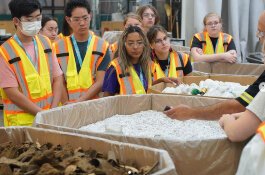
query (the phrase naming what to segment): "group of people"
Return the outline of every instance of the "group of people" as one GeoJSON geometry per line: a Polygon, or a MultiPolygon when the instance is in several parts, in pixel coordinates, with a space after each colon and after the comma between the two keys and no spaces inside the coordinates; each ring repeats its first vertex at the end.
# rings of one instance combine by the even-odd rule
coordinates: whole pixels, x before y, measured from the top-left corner
{"type": "MultiPolygon", "coordinates": [[[[65,8],[65,22],[67,26],[63,35],[58,35],[58,26],[55,19],[47,17],[42,17],[42,9],[38,0],[10,0],[9,7],[16,30],[16,34],[0,46],[0,85],[4,108],[4,126],[22,126],[31,125],[36,114],[40,111],[71,103],[98,98],[101,91],[104,97],[119,94],[145,94],[150,86],[160,82],[179,83],[177,78],[188,75],[192,72],[191,61],[198,61],[212,62],[216,61],[235,63],[237,55],[235,46],[232,36],[222,32],[222,20],[216,13],[208,13],[204,19],[204,31],[193,36],[191,47],[191,55],[184,54],[173,50],[170,46],[170,40],[165,29],[159,23],[159,16],[157,10],[152,5],[146,5],[139,8],[136,13],[129,13],[124,20],[124,30],[116,43],[110,44],[90,31],[91,11],[89,3],[85,0],[69,0],[65,8]]],[[[219,119],[220,124],[224,129],[231,141],[242,141],[254,134],[260,123],[264,120],[265,92],[260,91],[260,84],[265,81],[265,71],[238,99],[224,101],[214,105],[202,108],[193,108],[183,105],[173,107],[164,113],[170,117],[183,120],[193,118],[211,120],[219,119]]],[[[264,43],[265,31],[265,12],[263,12],[259,20],[257,37],[264,43]]],[[[264,125],[259,131],[265,135],[264,125]]]]}
{"type": "Polygon", "coordinates": [[[98,98],[101,91],[104,92],[103,96],[122,94],[145,94],[147,90],[151,85],[162,81],[174,83],[178,83],[176,78],[189,74],[192,70],[189,56],[170,49],[170,40],[167,35],[167,31],[162,26],[156,25],[159,21],[159,17],[156,10],[153,6],[149,5],[143,7],[138,10],[137,14],[129,14],[125,23],[125,28],[118,42],[117,55],[115,58],[111,56],[110,46],[108,42],[97,36],[89,29],[91,18],[91,11],[89,3],[85,0],[71,0],[66,4],[65,11],[65,20],[67,26],[63,35],[58,36],[58,26],[56,20],[47,16],[42,18],[42,9],[40,3],[36,0],[11,0],[9,6],[14,24],[16,28],[16,33],[0,47],[0,83],[1,91],[4,107],[4,126],[22,126],[31,125],[36,114],[40,111],[71,103],[83,101],[98,98]]]}

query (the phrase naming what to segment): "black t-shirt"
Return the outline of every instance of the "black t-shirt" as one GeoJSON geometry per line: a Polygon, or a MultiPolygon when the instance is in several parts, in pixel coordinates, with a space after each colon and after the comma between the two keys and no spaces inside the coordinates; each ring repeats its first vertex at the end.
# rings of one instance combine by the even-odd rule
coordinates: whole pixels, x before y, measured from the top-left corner
{"type": "MultiPolygon", "coordinates": [[[[110,56],[109,52],[107,51],[102,61],[97,70],[100,71],[104,71],[106,70],[109,63],[111,59],[110,56]]],[[[79,49],[80,53],[80,55],[83,62],[87,51],[87,41],[84,42],[77,42],[77,45],[79,49]]],[[[76,59],[76,65],[77,71],[79,74],[79,72],[81,68],[77,58],[77,55],[74,47],[73,47],[74,51],[74,55],[76,59]]],[[[71,37],[72,47],[73,45],[73,43],[72,39],[71,37]]]]}
{"type": "Polygon", "coordinates": [[[251,99],[255,97],[258,93],[260,91],[259,87],[260,83],[265,82],[265,71],[264,71],[253,84],[249,86],[241,96],[235,99],[238,101],[244,106],[245,106],[245,107],[249,105],[248,100],[249,99],[248,96],[249,94],[252,98],[251,99]]]}
{"type": "MultiPolygon", "coordinates": [[[[192,43],[191,48],[196,47],[203,49],[202,48],[202,44],[199,39],[194,36],[193,38],[193,42],[192,43]]],[[[236,47],[234,42],[232,38],[231,41],[228,45],[227,50],[227,51],[232,50],[236,50],[236,47]]],[[[210,37],[211,41],[213,45],[214,51],[215,51],[216,46],[218,38],[216,38],[210,37]]]]}
{"type": "MultiPolygon", "coordinates": [[[[192,72],[192,66],[189,60],[186,65],[187,66],[183,65],[183,71],[184,75],[186,75],[192,72]]],[[[165,72],[166,69],[167,67],[168,66],[171,64],[167,61],[169,60],[159,60],[157,59],[158,62],[162,70],[165,72]]]]}

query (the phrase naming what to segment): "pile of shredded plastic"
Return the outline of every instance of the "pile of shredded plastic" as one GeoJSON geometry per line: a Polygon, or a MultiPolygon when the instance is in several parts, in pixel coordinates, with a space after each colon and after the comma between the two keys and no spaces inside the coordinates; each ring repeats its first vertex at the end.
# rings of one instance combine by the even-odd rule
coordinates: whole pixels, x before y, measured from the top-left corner
{"type": "Polygon", "coordinates": [[[191,92],[194,92],[194,90],[202,91],[202,89],[207,89],[206,93],[200,94],[200,95],[216,97],[233,98],[239,97],[248,87],[248,84],[247,86],[243,86],[238,83],[230,82],[215,81],[210,79],[206,79],[205,81],[201,81],[198,85],[194,83],[193,83],[190,85],[185,84],[181,84],[175,88],[173,87],[168,87],[166,88],[161,92],[166,93],[182,94],[189,95],[195,95],[191,92]]]}
{"type": "Polygon", "coordinates": [[[79,129],[92,132],[103,133],[113,133],[120,134],[125,136],[144,137],[160,139],[181,140],[181,141],[194,140],[216,139],[227,138],[222,128],[219,126],[218,121],[194,120],[195,119],[183,121],[172,119],[160,112],[150,110],[137,113],[130,115],[116,115],[99,122],[84,126],[79,129]]]}

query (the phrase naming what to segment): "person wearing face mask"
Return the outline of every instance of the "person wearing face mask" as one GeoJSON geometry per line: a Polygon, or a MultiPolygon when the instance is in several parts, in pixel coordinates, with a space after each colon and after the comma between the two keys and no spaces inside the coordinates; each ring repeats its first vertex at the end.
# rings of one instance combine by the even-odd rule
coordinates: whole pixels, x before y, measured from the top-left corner
{"type": "Polygon", "coordinates": [[[203,22],[204,24],[204,31],[200,33],[195,34],[192,40],[191,49],[192,61],[197,62],[222,62],[235,63],[237,60],[237,54],[235,45],[231,35],[222,32],[222,21],[220,16],[219,16],[215,13],[208,13],[204,18],[203,22]]]}
{"type": "Polygon", "coordinates": [[[75,102],[79,102],[96,98],[98,98],[98,95],[101,91],[102,86],[105,72],[110,61],[110,56],[108,43],[104,40],[92,34],[89,30],[90,23],[91,19],[91,12],[89,3],[85,0],[69,0],[65,7],[65,19],[69,25],[72,31],[71,35],[64,38],[55,43],[55,47],[57,56],[61,67],[63,71],[65,79],[63,86],[62,104],[67,104],[75,102]]]}
{"type": "Polygon", "coordinates": [[[62,72],[59,65],[49,39],[43,36],[38,34],[41,27],[41,20],[42,16],[40,3],[36,0],[10,0],[9,7],[16,30],[15,35],[1,45],[0,52],[0,86],[3,99],[4,109],[4,122],[5,126],[31,126],[35,115],[40,111],[52,108],[57,107],[61,97],[62,72]]]}

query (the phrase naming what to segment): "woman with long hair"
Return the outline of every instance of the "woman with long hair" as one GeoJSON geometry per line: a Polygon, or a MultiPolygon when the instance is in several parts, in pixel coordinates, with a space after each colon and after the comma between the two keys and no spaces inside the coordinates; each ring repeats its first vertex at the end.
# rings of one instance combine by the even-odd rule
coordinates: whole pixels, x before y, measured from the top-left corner
{"type": "Polygon", "coordinates": [[[176,78],[185,76],[192,72],[192,67],[189,59],[189,55],[172,50],[170,46],[170,39],[167,35],[167,31],[161,26],[160,25],[156,25],[152,27],[151,27],[147,34],[147,37],[149,41],[152,51],[152,58],[153,62],[152,67],[152,72],[154,84],[167,80],[168,82],[172,82],[176,83],[178,82],[176,78]]]}
{"type": "Polygon", "coordinates": [[[105,75],[104,80],[102,91],[104,92],[104,96],[109,96],[117,94],[145,94],[148,88],[152,82],[151,78],[150,63],[151,59],[150,58],[150,50],[149,43],[146,37],[140,27],[134,26],[129,26],[122,34],[120,38],[119,43],[118,53],[118,57],[111,61],[110,65],[105,75]]]}
{"type": "MultiPolygon", "coordinates": [[[[137,26],[141,28],[142,28],[142,20],[140,16],[132,12],[128,13],[125,17],[123,24],[124,25],[124,29],[128,28],[130,26],[137,26]]],[[[110,48],[112,52],[112,58],[116,58],[118,54],[116,52],[118,48],[118,41],[116,41],[116,42],[110,45],[110,48]]]]}

